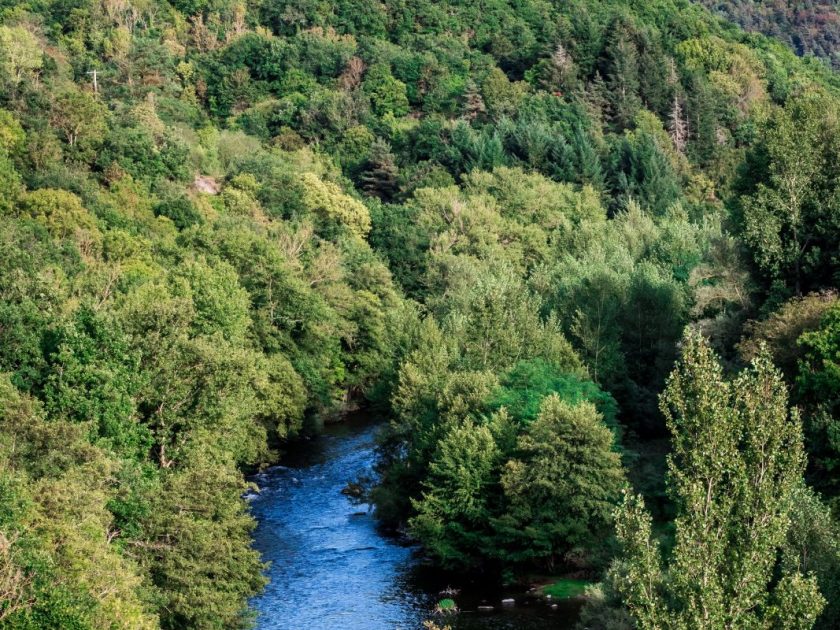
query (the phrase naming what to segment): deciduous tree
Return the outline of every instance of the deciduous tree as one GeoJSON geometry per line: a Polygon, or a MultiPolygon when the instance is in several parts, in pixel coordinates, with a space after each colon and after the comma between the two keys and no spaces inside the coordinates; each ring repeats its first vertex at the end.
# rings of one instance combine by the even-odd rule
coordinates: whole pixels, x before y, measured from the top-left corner
{"type": "Polygon", "coordinates": [[[785,384],[765,353],[733,381],[726,380],[718,360],[703,338],[689,331],[683,339],[683,353],[660,400],[671,433],[673,449],[668,462],[668,489],[677,509],[675,547],[667,565],[651,533],[651,520],[640,498],[628,492],[618,513],[617,534],[623,548],[616,585],[640,628],[743,628],[748,627],[811,628],[825,603],[814,578],[790,569],[775,579],[778,555],[785,542],[797,487],[801,482],[804,465],[802,430],[797,413],[789,410],[785,384]]]}

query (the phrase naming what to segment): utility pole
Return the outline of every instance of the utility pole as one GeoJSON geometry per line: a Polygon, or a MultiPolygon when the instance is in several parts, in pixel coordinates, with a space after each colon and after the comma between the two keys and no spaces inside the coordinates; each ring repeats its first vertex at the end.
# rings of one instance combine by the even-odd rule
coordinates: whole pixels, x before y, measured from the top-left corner
{"type": "Polygon", "coordinates": [[[97,70],[95,69],[93,70],[88,72],[85,74],[92,75],[94,93],[98,95],[98,89],[97,70]]]}

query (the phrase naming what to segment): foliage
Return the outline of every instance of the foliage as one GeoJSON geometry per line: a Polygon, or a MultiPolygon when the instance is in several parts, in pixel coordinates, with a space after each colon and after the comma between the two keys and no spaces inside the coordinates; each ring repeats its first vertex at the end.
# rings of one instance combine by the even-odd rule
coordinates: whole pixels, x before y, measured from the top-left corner
{"type": "Polygon", "coordinates": [[[799,362],[803,357],[806,347],[798,341],[804,333],[813,331],[818,328],[827,311],[836,306],[836,297],[832,292],[831,293],[810,294],[800,298],[793,298],[785,303],[763,320],[750,322],[745,327],[745,336],[738,346],[739,352],[744,361],[750,361],[759,355],[763,343],[771,353],[775,364],[788,377],[795,377],[799,368],[799,362]]]}
{"type": "Polygon", "coordinates": [[[310,212],[321,217],[326,221],[342,226],[347,226],[350,231],[360,236],[366,235],[370,228],[370,221],[367,209],[359,202],[344,194],[334,183],[320,181],[310,173],[303,174],[303,194],[302,199],[304,207],[310,212]]]}
{"type": "Polygon", "coordinates": [[[799,339],[800,349],[804,354],[799,362],[799,373],[796,380],[797,391],[807,410],[806,423],[807,438],[811,447],[817,485],[833,497],[837,496],[838,491],[835,471],[840,461],[840,446],[837,416],[840,403],[840,308],[833,304],[825,312],[817,329],[802,334],[799,339]]]}
{"type": "Polygon", "coordinates": [[[757,149],[762,168],[754,193],[743,201],[744,239],[753,250],[756,263],[763,273],[775,284],[774,288],[799,296],[806,290],[816,289],[826,285],[835,273],[829,252],[836,249],[838,242],[836,209],[833,201],[838,193],[836,177],[827,165],[835,162],[840,140],[838,111],[833,100],[818,93],[790,97],[785,108],[776,111],[770,119],[764,140],[757,149]]]}
{"type": "Polygon", "coordinates": [[[817,494],[803,483],[795,491],[792,504],[791,523],[787,539],[782,551],[782,568],[788,571],[798,571],[804,575],[812,574],[816,577],[821,593],[826,600],[826,605],[817,622],[817,627],[834,627],[840,620],[840,607],[838,601],[840,558],[840,531],[828,508],[817,494]]]}
{"type": "MultiPolygon", "coordinates": [[[[763,357],[735,386],[710,367],[708,430],[730,451],[723,475],[735,511],[718,545],[688,517],[682,466],[706,466],[687,443],[675,443],[672,499],[662,492],[662,438],[669,423],[678,441],[689,416],[656,406],[687,324],[707,332],[731,365],[759,356],[763,339],[794,386],[811,457],[806,476],[836,508],[836,324],[831,296],[837,282],[838,78],[825,66],[765,37],[727,26],[697,3],[671,0],[326,2],[196,0],[74,1],[0,3],[0,372],[0,553],[0,618],[9,628],[235,628],[249,625],[248,601],[264,584],[261,561],[249,544],[253,523],[242,500],[246,474],[296,448],[294,438],[358,405],[374,405],[389,421],[381,434],[372,499],[384,524],[407,527],[439,564],[512,579],[551,567],[596,578],[612,552],[611,507],[626,476],[647,490],[664,546],[696,558],[713,547],[733,556],[705,562],[729,577],[735,550],[756,557],[753,580],[730,603],[749,601],[753,617],[794,628],[819,604],[808,570],[830,598],[836,583],[829,514],[798,480],[802,460],[784,413],[781,387],[763,357]],[[750,499],[742,482],[757,447],[743,425],[755,415],[755,425],[792,444],[774,479],[777,510],[767,508],[768,486],[750,499]],[[768,530],[750,543],[738,519],[750,508],[768,513],[768,530]],[[820,562],[794,560],[793,547],[819,549],[820,562]],[[787,543],[769,580],[768,549],[780,550],[787,543]],[[772,393],[760,406],[755,389],[760,380],[772,393]],[[786,517],[813,528],[786,529],[786,517]]],[[[591,627],[628,627],[620,562],[606,576],[586,619],[591,627]]],[[[677,603],[694,598],[690,584],[653,569],[666,561],[652,554],[641,558],[677,603]]],[[[828,54],[831,27],[809,33],[794,45],[828,54]]],[[[784,29],[790,12],[761,2],[748,15],[761,16],[772,6],[784,29]]],[[[796,13],[808,25],[815,4],[806,2],[796,13]]],[[[672,379],[668,401],[682,391],[672,379]]],[[[724,583],[715,602],[735,589],[724,583]]]]}
{"type": "Polygon", "coordinates": [[[617,516],[617,534],[623,548],[617,586],[640,628],[718,625],[748,626],[767,623],[777,627],[811,627],[826,603],[813,577],[804,577],[795,567],[773,582],[777,555],[784,542],[804,462],[801,427],[797,414],[788,412],[786,386],[764,353],[734,381],[725,380],[718,360],[700,335],[686,334],[682,358],[670,378],[660,401],[672,435],[673,450],[668,463],[668,487],[677,507],[675,547],[666,567],[658,545],[651,538],[651,522],[641,498],[628,492],[617,516]]]}
{"type": "Polygon", "coordinates": [[[450,612],[457,611],[457,607],[455,601],[449,598],[446,598],[439,601],[436,608],[444,612],[450,612]]]}
{"type": "Polygon", "coordinates": [[[550,394],[555,393],[562,399],[574,404],[586,401],[592,403],[603,417],[606,425],[612,428],[617,428],[617,407],[613,398],[590,381],[581,379],[576,375],[565,373],[559,373],[549,364],[541,360],[519,362],[508,374],[502,378],[501,387],[489,402],[491,409],[498,409],[504,407],[513,418],[522,423],[529,423],[535,420],[539,414],[543,399],[550,394]]]}
{"type": "Polygon", "coordinates": [[[603,582],[585,587],[584,594],[585,599],[576,628],[587,628],[593,630],[632,630],[636,628],[635,622],[624,606],[618,594],[612,586],[609,573],[603,582]]]}
{"type": "Polygon", "coordinates": [[[448,432],[438,445],[437,451],[429,465],[428,479],[425,483],[426,490],[414,506],[417,513],[409,522],[412,529],[428,550],[433,553],[444,567],[471,567],[481,558],[483,537],[474,530],[484,528],[489,518],[487,499],[494,469],[498,464],[500,455],[489,427],[478,427],[468,421],[448,432]]]}
{"type": "Polygon", "coordinates": [[[22,81],[34,79],[43,64],[43,57],[40,45],[33,33],[22,26],[10,26],[2,25],[0,29],[0,49],[2,53],[0,60],[0,67],[3,73],[2,80],[15,91],[22,81]]]}
{"type": "Polygon", "coordinates": [[[394,77],[386,66],[380,64],[372,66],[367,72],[363,85],[365,91],[370,95],[372,107],[375,113],[381,116],[388,114],[396,116],[402,116],[408,113],[409,106],[406,94],[406,85],[394,77]]]}
{"type": "Polygon", "coordinates": [[[703,4],[750,31],[761,32],[779,39],[788,45],[801,55],[811,54],[824,59],[836,67],[840,63],[835,44],[837,40],[838,18],[836,4],[828,0],[813,0],[803,3],[794,10],[789,4],[773,0],[757,3],[740,0],[730,0],[724,3],[712,2],[703,0],[703,4]]]}
{"type": "Polygon", "coordinates": [[[506,463],[501,479],[506,504],[506,514],[500,518],[499,530],[504,544],[522,538],[522,543],[513,542],[513,546],[524,551],[514,551],[510,554],[513,559],[548,557],[549,567],[563,554],[577,549],[590,550],[603,540],[610,524],[612,511],[625,480],[619,455],[613,448],[613,437],[591,403],[568,404],[555,394],[544,399],[539,416],[518,439],[515,451],[517,456],[506,463]]]}

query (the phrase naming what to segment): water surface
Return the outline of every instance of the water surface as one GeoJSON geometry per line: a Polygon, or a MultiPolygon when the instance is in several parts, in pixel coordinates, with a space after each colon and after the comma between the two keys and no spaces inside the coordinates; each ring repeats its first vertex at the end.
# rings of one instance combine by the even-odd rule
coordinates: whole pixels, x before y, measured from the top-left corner
{"type": "Polygon", "coordinates": [[[259,524],[255,532],[255,546],[271,564],[267,574],[271,581],[263,594],[252,602],[258,613],[258,630],[417,630],[425,619],[435,619],[440,625],[449,624],[456,630],[536,630],[572,628],[577,608],[570,603],[554,611],[539,602],[526,602],[517,596],[519,604],[512,610],[500,610],[501,593],[464,591],[455,598],[463,612],[447,619],[435,618],[432,611],[447,580],[422,571],[416,550],[378,532],[374,518],[361,506],[355,506],[340,492],[348,482],[373,471],[375,435],[381,425],[359,416],[343,424],[328,427],[322,436],[295,447],[295,455],[285,458],[285,464],[254,477],[262,491],[252,499],[252,511],[259,524]],[[498,608],[492,615],[475,611],[482,599],[498,608]]]}

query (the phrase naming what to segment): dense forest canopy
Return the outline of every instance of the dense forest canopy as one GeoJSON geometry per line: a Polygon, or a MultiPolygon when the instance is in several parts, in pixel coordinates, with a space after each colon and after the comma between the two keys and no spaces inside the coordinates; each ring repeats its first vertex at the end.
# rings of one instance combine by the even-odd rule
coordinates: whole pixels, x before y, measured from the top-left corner
{"type": "Polygon", "coordinates": [[[369,496],[384,526],[406,530],[439,566],[514,582],[533,572],[573,572],[598,582],[581,617],[588,628],[835,627],[840,619],[840,300],[840,78],[825,64],[764,36],[746,33],[687,0],[392,0],[33,0],[0,3],[0,623],[11,628],[240,628],[253,622],[247,601],[264,586],[263,563],[249,543],[254,523],[243,500],[247,473],[279,460],[306,433],[357,405],[373,405],[388,419],[369,496]]]}
{"type": "Polygon", "coordinates": [[[835,68],[840,67],[840,55],[837,50],[840,39],[840,12],[836,0],[699,0],[699,2],[714,12],[740,25],[747,30],[760,32],[785,42],[800,55],[810,54],[825,59],[835,68]]]}

